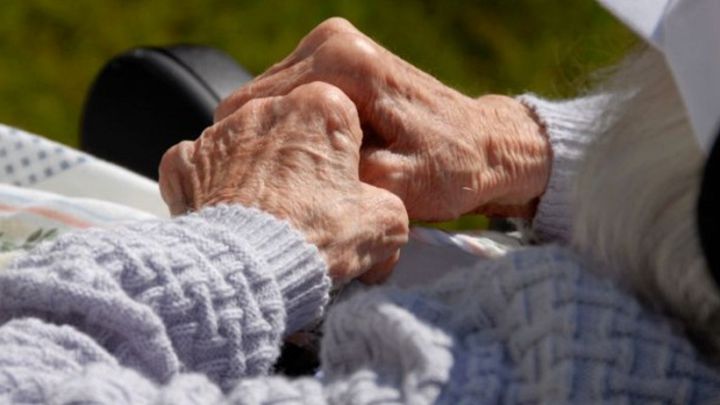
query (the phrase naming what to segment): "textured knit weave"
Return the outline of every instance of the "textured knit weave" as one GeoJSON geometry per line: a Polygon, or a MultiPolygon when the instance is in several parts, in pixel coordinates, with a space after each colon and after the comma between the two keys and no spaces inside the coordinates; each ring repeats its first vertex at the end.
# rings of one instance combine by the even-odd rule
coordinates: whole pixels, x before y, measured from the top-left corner
{"type": "MultiPolygon", "coordinates": [[[[475,268],[456,272],[430,285],[404,290],[381,286],[332,307],[325,322],[321,377],[294,379],[267,375],[277,354],[281,337],[323,314],[329,284],[319,253],[286,224],[256,210],[235,206],[211,208],[177,220],[144,222],[113,229],[76,233],[39,247],[0,272],[0,403],[204,404],[351,403],[469,404],[486,403],[705,403],[720,400],[720,374],[699,355],[679,328],[666,318],[647,309],[610,282],[594,276],[587,263],[564,247],[552,246],[518,250],[501,259],[479,262],[475,268]]],[[[535,108],[547,124],[556,162],[578,160],[586,140],[571,141],[574,125],[580,135],[590,132],[576,119],[562,118],[576,113],[574,104],[545,105],[535,108]]],[[[569,232],[561,212],[568,208],[569,179],[558,162],[535,224],[547,234],[562,237],[569,232]],[[561,224],[543,229],[543,224],[561,224]]]]}
{"type": "Polygon", "coordinates": [[[576,99],[560,101],[548,101],[531,94],[525,94],[517,99],[535,111],[545,126],[551,146],[553,157],[550,178],[544,195],[540,202],[533,226],[538,236],[543,240],[568,241],[571,230],[572,212],[572,192],[574,176],[589,144],[594,140],[594,136],[602,130],[601,112],[605,109],[609,98],[607,94],[598,94],[576,99]]]}
{"type": "MultiPolygon", "coordinates": [[[[135,365],[133,370],[120,364],[129,357],[103,345],[103,336],[65,326],[52,325],[35,318],[16,319],[0,327],[0,401],[24,403],[102,403],[125,404],[154,403],[339,403],[581,403],[592,401],[612,403],[652,402],[663,403],[699,403],[720,396],[720,375],[702,362],[688,341],[674,331],[669,321],[644,309],[633,298],[587,272],[581,260],[561,247],[546,247],[515,252],[502,259],[479,264],[477,268],[443,280],[430,288],[411,290],[379,288],[338,305],[328,317],[322,355],[324,378],[291,380],[263,376],[268,368],[255,373],[246,368],[248,377],[231,383],[228,376],[224,377],[230,390],[226,396],[213,380],[197,374],[174,371],[161,386],[141,374],[142,367],[135,365]]],[[[151,348],[140,343],[139,349],[147,356],[158,354],[206,360],[206,351],[199,342],[189,348],[161,346],[151,348]]],[[[263,338],[258,345],[244,346],[246,358],[260,351],[274,352],[278,342],[263,338]]]]}
{"type": "Polygon", "coordinates": [[[218,207],[173,221],[149,221],[110,230],[91,230],[63,236],[53,243],[42,245],[0,272],[0,320],[30,316],[75,327],[93,339],[120,363],[135,369],[157,382],[165,382],[182,370],[201,372],[225,388],[231,387],[239,377],[265,374],[276,358],[283,330],[291,331],[319,317],[326,301],[329,283],[324,264],[316,251],[286,224],[254,209],[218,207]]]}

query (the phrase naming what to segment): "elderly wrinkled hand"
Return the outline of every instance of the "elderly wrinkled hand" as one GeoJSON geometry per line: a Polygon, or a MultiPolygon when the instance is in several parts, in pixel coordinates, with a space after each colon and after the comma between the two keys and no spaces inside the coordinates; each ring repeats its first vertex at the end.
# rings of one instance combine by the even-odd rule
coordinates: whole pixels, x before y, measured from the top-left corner
{"type": "Polygon", "coordinates": [[[341,90],[324,83],[312,83],[295,88],[284,96],[255,99],[226,114],[193,142],[185,141],[171,148],[162,159],[160,170],[160,184],[162,195],[174,215],[220,203],[238,203],[259,208],[278,217],[286,219],[305,235],[308,241],[316,245],[326,259],[331,276],[338,281],[358,277],[365,282],[380,282],[389,274],[398,258],[400,247],[407,241],[408,218],[401,200],[389,192],[361,182],[358,176],[359,157],[362,134],[355,106],[341,90]]]}
{"type": "Polygon", "coordinates": [[[519,102],[509,97],[493,96],[472,99],[446,86],[384,49],[343,19],[333,18],[321,24],[305,37],[290,55],[223,101],[216,111],[216,120],[221,120],[253,99],[287,94],[299,85],[316,81],[326,82],[343,90],[356,105],[365,136],[360,167],[361,180],[391,191],[402,199],[410,216],[415,219],[432,220],[452,219],[469,212],[480,212],[488,214],[528,216],[532,214],[536,198],[543,193],[549,175],[550,147],[532,113],[519,102]]]}

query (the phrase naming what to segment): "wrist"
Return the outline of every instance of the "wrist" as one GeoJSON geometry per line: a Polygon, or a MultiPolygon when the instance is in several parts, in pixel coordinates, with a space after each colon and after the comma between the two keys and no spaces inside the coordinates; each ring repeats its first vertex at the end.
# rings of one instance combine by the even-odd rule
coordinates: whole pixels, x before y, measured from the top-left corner
{"type": "Polygon", "coordinates": [[[256,258],[265,264],[264,271],[274,277],[286,311],[286,334],[294,332],[300,328],[320,319],[329,298],[330,281],[325,262],[315,246],[307,242],[303,234],[283,219],[254,208],[248,208],[238,205],[220,205],[202,209],[199,213],[207,222],[227,229],[251,248],[256,258]]]}
{"type": "Polygon", "coordinates": [[[476,100],[484,111],[481,116],[488,122],[483,122],[483,130],[487,135],[484,147],[487,169],[492,177],[498,181],[490,198],[486,197],[479,203],[476,212],[491,216],[507,216],[531,218],[537,209],[539,198],[544,192],[549,179],[552,156],[551,147],[546,134],[544,126],[532,109],[514,98],[498,95],[487,95],[476,100]]]}

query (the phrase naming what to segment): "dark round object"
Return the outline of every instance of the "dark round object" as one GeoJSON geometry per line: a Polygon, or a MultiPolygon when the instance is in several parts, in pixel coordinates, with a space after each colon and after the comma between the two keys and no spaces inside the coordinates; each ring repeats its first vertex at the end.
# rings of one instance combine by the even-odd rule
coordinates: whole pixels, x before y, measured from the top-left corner
{"type": "Polygon", "coordinates": [[[212,124],[213,113],[219,101],[245,82],[251,79],[250,75],[226,54],[218,50],[203,46],[182,45],[162,48],[137,48],[121,54],[107,63],[97,77],[91,88],[84,107],[82,118],[80,140],[81,148],[91,154],[125,167],[150,178],[157,179],[157,169],[163,153],[171,146],[182,140],[197,138],[204,129],[212,124]]]}

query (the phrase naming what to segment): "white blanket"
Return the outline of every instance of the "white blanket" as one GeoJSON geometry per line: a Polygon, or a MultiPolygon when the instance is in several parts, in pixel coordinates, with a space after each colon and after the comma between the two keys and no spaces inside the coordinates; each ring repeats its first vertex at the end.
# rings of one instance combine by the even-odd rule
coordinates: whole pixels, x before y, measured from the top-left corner
{"type": "Polygon", "coordinates": [[[163,217],[168,217],[168,211],[159,194],[157,183],[123,168],[66,146],[20,130],[0,124],[0,182],[21,187],[47,191],[70,197],[81,197],[112,202],[163,217]]]}

